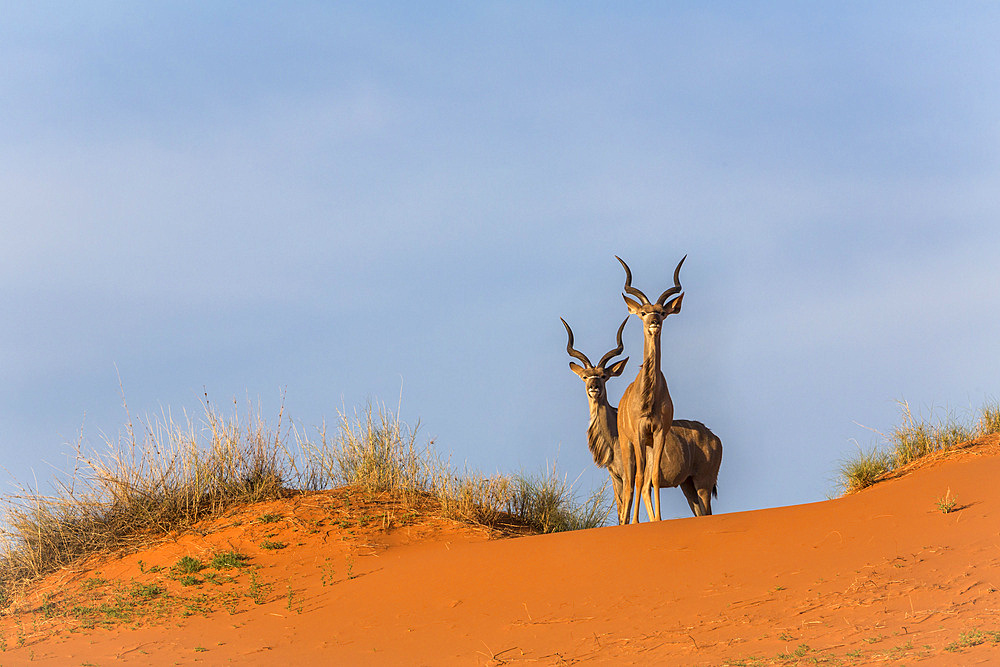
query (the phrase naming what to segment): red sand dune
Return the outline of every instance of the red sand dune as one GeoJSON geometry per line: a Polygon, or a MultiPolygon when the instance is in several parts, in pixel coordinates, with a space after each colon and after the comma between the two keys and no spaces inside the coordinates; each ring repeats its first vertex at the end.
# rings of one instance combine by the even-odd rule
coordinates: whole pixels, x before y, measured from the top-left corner
{"type": "MultiPolygon", "coordinates": [[[[381,525],[353,526],[339,519],[345,492],[297,496],[203,525],[201,533],[174,537],[149,550],[53,575],[0,624],[6,646],[0,664],[82,665],[137,664],[385,664],[389,665],[614,664],[712,665],[733,664],[1000,664],[1000,440],[991,441],[923,464],[908,474],[844,498],[799,506],[494,541],[485,531],[442,519],[418,517],[411,524],[385,531],[381,525]],[[89,579],[150,581],[150,563],[168,566],[185,554],[203,559],[229,547],[252,555],[257,579],[269,587],[263,605],[244,597],[237,608],[216,602],[210,611],[185,617],[172,610],[111,629],[71,627],[64,612],[45,614],[43,604],[65,611],[81,583],[89,579]],[[936,501],[947,493],[958,500],[957,510],[943,514],[936,501]],[[289,545],[271,552],[258,546],[266,537],[289,545]],[[269,512],[284,518],[269,525],[256,519],[269,512]]],[[[170,581],[169,592],[195,594],[170,581]]],[[[234,586],[247,587],[249,567],[234,586]]],[[[407,521],[400,508],[394,522],[407,521]]]]}

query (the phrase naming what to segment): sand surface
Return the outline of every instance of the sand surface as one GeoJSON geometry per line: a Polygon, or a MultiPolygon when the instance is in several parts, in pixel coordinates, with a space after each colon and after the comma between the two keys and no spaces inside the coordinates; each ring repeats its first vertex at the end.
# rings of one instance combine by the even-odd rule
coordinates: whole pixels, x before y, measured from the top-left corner
{"type": "Polygon", "coordinates": [[[204,524],[197,533],[173,536],[141,552],[99,561],[51,576],[0,618],[0,665],[338,664],[343,665],[661,664],[665,665],[876,664],[1000,664],[1000,443],[996,440],[926,463],[901,476],[845,498],[798,506],[531,537],[492,539],[487,531],[448,520],[409,514],[406,509],[344,490],[274,501],[204,524]],[[184,555],[206,561],[227,549],[251,556],[244,568],[202,570],[187,587],[170,568],[184,555]],[[942,513],[937,501],[948,494],[958,501],[954,512],[942,513]]]}

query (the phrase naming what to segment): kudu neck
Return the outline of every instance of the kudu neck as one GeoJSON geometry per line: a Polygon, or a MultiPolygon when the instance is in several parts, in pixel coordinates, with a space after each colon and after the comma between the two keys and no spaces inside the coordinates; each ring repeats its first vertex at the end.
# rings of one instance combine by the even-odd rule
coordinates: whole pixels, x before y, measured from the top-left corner
{"type": "Polygon", "coordinates": [[[640,375],[645,381],[655,385],[661,366],[661,358],[660,331],[656,334],[651,334],[646,328],[644,331],[644,350],[642,372],[640,375]]]}
{"type": "Polygon", "coordinates": [[[590,419],[591,423],[600,422],[606,423],[612,427],[615,432],[617,431],[617,410],[609,404],[605,395],[600,399],[590,398],[589,402],[590,406],[590,419]]]}
{"type": "Polygon", "coordinates": [[[608,403],[606,396],[601,399],[590,398],[590,423],[588,429],[588,445],[595,463],[601,467],[608,467],[613,461],[618,438],[617,417],[617,410],[608,403]]]}

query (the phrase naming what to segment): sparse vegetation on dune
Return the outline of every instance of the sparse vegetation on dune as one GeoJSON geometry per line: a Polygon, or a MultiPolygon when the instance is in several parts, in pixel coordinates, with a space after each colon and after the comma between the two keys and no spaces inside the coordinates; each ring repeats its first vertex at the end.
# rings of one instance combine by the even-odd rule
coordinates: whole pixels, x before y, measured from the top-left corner
{"type": "Polygon", "coordinates": [[[417,446],[416,431],[403,424],[396,415],[382,406],[377,409],[370,405],[352,418],[341,413],[338,435],[329,439],[325,427],[320,429],[318,442],[299,441],[306,467],[298,472],[300,484],[306,488],[327,488],[346,485],[355,486],[372,493],[387,492],[401,495],[414,505],[432,501],[446,515],[469,522],[495,527],[516,527],[538,532],[552,532],[602,526],[611,511],[604,487],[582,504],[578,503],[572,485],[558,475],[554,466],[544,473],[486,476],[474,471],[455,471],[449,462],[441,458],[428,446],[422,449],[417,446]]]}
{"type": "Polygon", "coordinates": [[[92,554],[136,547],[168,532],[185,530],[197,522],[239,506],[295,494],[349,485],[367,493],[388,493],[399,496],[409,507],[491,527],[540,533],[602,526],[611,509],[603,489],[580,505],[571,486],[552,469],[543,475],[484,475],[473,472],[457,472],[428,446],[418,447],[415,433],[382,405],[371,405],[352,418],[341,413],[338,434],[328,438],[325,426],[312,441],[284,423],[282,409],[273,428],[256,412],[244,417],[234,405],[231,415],[224,415],[206,400],[201,424],[179,424],[165,413],[136,427],[130,417],[119,439],[106,439],[98,452],[76,443],[72,471],[54,479],[51,495],[21,486],[17,493],[4,497],[4,529],[0,546],[0,606],[15,588],[92,554]]]}
{"type": "Polygon", "coordinates": [[[36,578],[93,553],[138,544],[149,537],[185,527],[238,505],[275,498],[282,494],[289,464],[282,456],[281,413],[278,420],[279,430],[270,429],[259,416],[245,421],[236,410],[226,419],[206,402],[204,421],[200,430],[190,423],[180,425],[165,415],[136,427],[130,419],[118,440],[106,439],[101,451],[87,450],[80,441],[75,446],[73,471],[54,478],[51,496],[22,486],[19,493],[5,497],[5,532],[0,554],[0,586],[36,578]]]}
{"type": "Polygon", "coordinates": [[[839,471],[839,482],[845,493],[852,493],[870,486],[884,476],[930,454],[948,449],[983,436],[1000,432],[1000,404],[989,404],[982,407],[972,426],[958,422],[951,414],[934,423],[915,418],[908,404],[901,401],[902,423],[889,433],[883,435],[883,444],[867,450],[860,450],[856,456],[842,462],[839,471]]]}

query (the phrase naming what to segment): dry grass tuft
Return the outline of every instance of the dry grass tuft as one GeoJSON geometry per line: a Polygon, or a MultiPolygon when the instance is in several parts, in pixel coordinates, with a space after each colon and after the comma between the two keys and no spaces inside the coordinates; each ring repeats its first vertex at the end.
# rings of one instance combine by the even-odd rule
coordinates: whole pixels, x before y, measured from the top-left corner
{"type": "Polygon", "coordinates": [[[554,467],[544,475],[486,476],[474,471],[455,472],[447,461],[436,456],[429,446],[420,449],[416,443],[416,428],[411,430],[383,405],[370,406],[352,418],[340,413],[339,432],[335,438],[329,438],[325,427],[320,428],[318,443],[300,442],[306,466],[297,472],[308,488],[351,485],[372,493],[391,492],[416,505],[433,501],[447,516],[495,528],[526,528],[534,532],[551,532],[601,526],[610,514],[610,506],[603,489],[581,504],[577,502],[572,484],[558,477],[554,467]]]}
{"type": "Polygon", "coordinates": [[[948,414],[943,420],[932,422],[916,419],[907,403],[903,400],[900,404],[903,422],[887,435],[883,435],[884,448],[875,447],[868,451],[860,450],[857,456],[842,462],[839,471],[839,482],[845,493],[852,493],[872,485],[889,474],[932,454],[952,449],[959,445],[987,435],[1000,432],[1000,405],[988,404],[981,409],[974,426],[963,425],[948,414]]]}
{"type": "Polygon", "coordinates": [[[22,486],[19,493],[4,498],[5,526],[0,553],[0,585],[5,589],[15,582],[31,581],[86,556],[123,547],[134,547],[153,536],[185,529],[193,523],[239,505],[280,497],[283,492],[284,462],[281,457],[280,412],[277,430],[270,430],[258,415],[244,421],[235,406],[232,415],[225,418],[206,402],[204,420],[199,429],[190,423],[178,424],[166,415],[142,424],[138,434],[130,418],[119,440],[106,439],[101,452],[86,451],[79,441],[74,448],[73,473],[53,479],[54,493],[48,496],[22,486]]]}
{"type": "Polygon", "coordinates": [[[842,462],[839,472],[841,483],[847,493],[853,493],[873,484],[879,478],[892,469],[892,459],[890,455],[875,448],[866,451],[860,450],[856,457],[842,462]]]}

